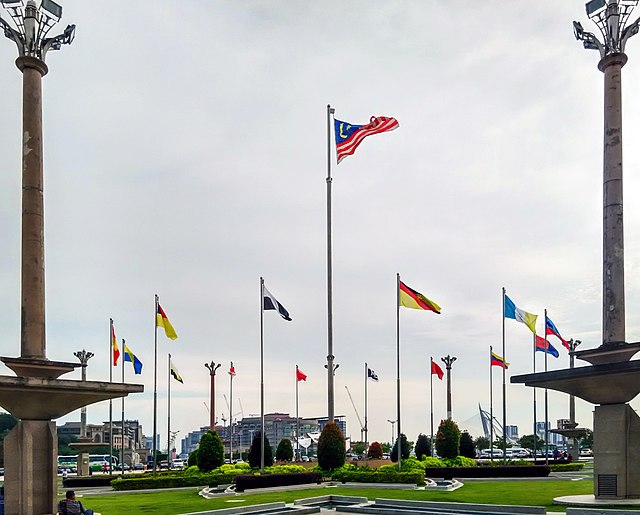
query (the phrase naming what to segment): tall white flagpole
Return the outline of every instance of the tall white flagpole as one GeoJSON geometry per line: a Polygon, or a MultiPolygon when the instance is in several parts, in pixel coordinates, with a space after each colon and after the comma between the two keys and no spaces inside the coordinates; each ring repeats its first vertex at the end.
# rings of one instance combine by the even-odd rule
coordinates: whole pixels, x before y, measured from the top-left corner
{"type": "MultiPolygon", "coordinates": [[[[490,364],[489,368],[490,372],[490,443],[491,461],[494,458],[493,453],[494,429],[493,401],[493,380],[492,367],[491,363],[492,359],[493,348],[494,347],[490,346],[490,364]]],[[[504,429],[503,434],[504,436],[504,429]]]]}
{"type": "Polygon", "coordinates": [[[364,423],[365,451],[369,450],[368,449],[368,400],[367,396],[368,382],[368,365],[365,361],[364,380],[364,423]]]}
{"type": "Polygon", "coordinates": [[[327,105],[327,176],[326,180],[327,190],[327,325],[328,350],[327,353],[327,363],[326,367],[328,376],[327,380],[328,392],[328,423],[334,422],[334,376],[333,333],[332,275],[332,207],[331,186],[332,182],[331,171],[331,118],[335,111],[330,105],[327,105]]]}
{"type": "Polygon", "coordinates": [[[433,458],[435,452],[434,437],[434,421],[433,398],[433,359],[430,355],[430,366],[429,370],[430,378],[430,445],[431,455],[433,458]]]}
{"type": "Polygon", "coordinates": [[[396,444],[397,448],[398,469],[401,470],[402,453],[401,438],[400,440],[401,430],[401,412],[400,401],[401,397],[400,390],[400,315],[400,274],[397,273],[396,289],[397,303],[397,315],[396,334],[397,340],[396,344],[397,364],[397,422],[398,427],[396,444]]]}
{"type": "MultiPolygon", "coordinates": [[[[506,437],[507,415],[506,388],[506,368],[502,366],[502,382],[503,404],[503,456],[506,456],[506,437]]],[[[505,302],[506,290],[503,286],[502,291],[502,359],[506,362],[506,336],[505,327],[505,302]]]]}
{"type": "Polygon", "coordinates": [[[296,403],[295,401],[296,409],[296,455],[295,459],[297,460],[300,458],[299,445],[300,428],[299,417],[299,392],[298,365],[296,365],[295,389],[296,403]]]}
{"type": "MultiPolygon", "coordinates": [[[[230,448],[229,446],[230,454],[230,464],[233,464],[233,381],[234,375],[230,373],[230,407],[229,405],[230,413],[230,430],[229,434],[230,438],[230,448]]],[[[233,362],[230,362],[230,372],[233,368],[233,362]]]]}
{"type": "MultiPolygon", "coordinates": [[[[533,387],[533,448],[534,464],[536,461],[536,456],[537,444],[536,440],[537,434],[537,388],[533,387]]],[[[536,335],[537,334],[533,333],[533,373],[536,374],[536,335]]]]}
{"type": "Polygon", "coordinates": [[[154,384],[153,407],[153,443],[152,447],[153,459],[153,475],[156,476],[157,466],[157,318],[159,299],[158,295],[156,293],[155,298],[154,323],[154,384]]]}
{"type": "Polygon", "coordinates": [[[168,358],[167,395],[167,443],[168,450],[167,455],[167,460],[168,468],[171,469],[172,456],[171,455],[171,421],[170,423],[171,417],[171,354],[168,354],[168,358]]]}
{"type": "Polygon", "coordinates": [[[261,420],[261,452],[260,465],[261,473],[264,473],[265,451],[265,426],[264,403],[264,324],[263,320],[264,310],[264,279],[260,276],[260,398],[261,420]]]}
{"type": "MultiPolygon", "coordinates": [[[[113,409],[112,398],[109,401],[109,471],[111,475],[113,472],[113,462],[112,458],[113,454],[113,409]]],[[[113,319],[110,318],[109,345],[110,350],[109,357],[109,382],[112,383],[113,381],[113,336],[114,332],[113,323],[113,319]]]]}
{"type": "MultiPolygon", "coordinates": [[[[120,459],[121,475],[125,474],[124,473],[124,462],[125,428],[125,396],[123,396],[121,401],[122,405],[122,410],[121,417],[122,415],[121,428],[121,446],[120,459]]],[[[125,382],[125,374],[124,357],[123,355],[122,370],[122,384],[126,383],[125,382]]],[[[122,339],[123,354],[125,347],[125,341],[126,340],[122,339]]]]}
{"type": "MultiPolygon", "coordinates": [[[[544,388],[545,414],[545,464],[548,464],[549,442],[549,425],[548,416],[548,389],[544,388]]],[[[545,320],[545,346],[548,347],[547,334],[546,336],[547,318],[547,311],[546,308],[544,312],[545,320]]],[[[545,371],[546,373],[548,369],[548,352],[545,352],[549,349],[545,349],[544,359],[545,371]]]]}

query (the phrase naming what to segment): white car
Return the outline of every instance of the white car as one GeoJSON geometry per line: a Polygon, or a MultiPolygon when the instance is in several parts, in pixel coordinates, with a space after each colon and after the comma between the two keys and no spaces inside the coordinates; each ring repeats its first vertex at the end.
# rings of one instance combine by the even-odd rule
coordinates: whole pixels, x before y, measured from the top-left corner
{"type": "Polygon", "coordinates": [[[504,456],[503,450],[494,448],[493,450],[489,449],[483,450],[480,454],[480,458],[503,458],[504,456]]]}
{"type": "Polygon", "coordinates": [[[174,469],[181,469],[185,467],[185,462],[181,459],[176,459],[171,462],[171,468],[174,469]]]}

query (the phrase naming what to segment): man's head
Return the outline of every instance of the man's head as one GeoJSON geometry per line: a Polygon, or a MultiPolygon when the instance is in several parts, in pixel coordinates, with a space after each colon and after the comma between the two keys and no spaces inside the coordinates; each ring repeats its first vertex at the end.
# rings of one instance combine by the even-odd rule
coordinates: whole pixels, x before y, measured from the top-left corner
{"type": "Polygon", "coordinates": [[[70,490],[66,492],[66,499],[69,500],[74,500],[75,498],[75,492],[72,490],[70,490]]]}

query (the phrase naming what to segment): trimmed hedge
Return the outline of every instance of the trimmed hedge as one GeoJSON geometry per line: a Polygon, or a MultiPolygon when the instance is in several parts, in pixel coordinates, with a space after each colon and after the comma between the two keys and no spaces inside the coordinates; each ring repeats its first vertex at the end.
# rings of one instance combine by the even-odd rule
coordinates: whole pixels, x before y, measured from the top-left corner
{"type": "Polygon", "coordinates": [[[446,468],[431,467],[425,468],[425,473],[426,477],[434,477],[447,479],[468,477],[472,478],[503,477],[545,477],[549,475],[550,471],[550,466],[536,465],[534,466],[505,466],[483,467],[444,467],[446,468]]]}
{"type": "Polygon", "coordinates": [[[183,475],[179,476],[160,476],[153,478],[152,476],[120,479],[120,478],[111,481],[112,488],[119,491],[126,490],[155,489],[195,486],[217,486],[221,484],[232,484],[237,474],[231,473],[226,474],[213,472],[187,476],[183,475]]]}
{"type": "Polygon", "coordinates": [[[576,471],[581,471],[584,467],[584,463],[566,463],[562,464],[549,464],[551,471],[557,472],[576,471]]]}
{"type": "Polygon", "coordinates": [[[382,472],[374,471],[370,472],[362,471],[342,471],[332,474],[332,479],[337,481],[346,482],[379,483],[384,483],[425,484],[424,473],[420,472],[382,472]]]}
{"type": "Polygon", "coordinates": [[[243,491],[249,489],[294,485],[316,483],[322,482],[322,474],[315,472],[306,472],[304,473],[272,474],[258,475],[244,474],[236,476],[236,491],[243,491]]]}
{"type": "Polygon", "coordinates": [[[68,477],[63,479],[62,483],[64,488],[90,487],[110,486],[112,480],[120,476],[103,475],[98,476],[78,477],[68,477]]]}

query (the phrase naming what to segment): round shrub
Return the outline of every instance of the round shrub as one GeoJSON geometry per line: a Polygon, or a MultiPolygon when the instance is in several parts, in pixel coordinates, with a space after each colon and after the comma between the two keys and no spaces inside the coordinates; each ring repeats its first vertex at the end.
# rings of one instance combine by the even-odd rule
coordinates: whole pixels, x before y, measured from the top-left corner
{"type": "Polygon", "coordinates": [[[224,449],[222,441],[216,432],[210,430],[202,436],[200,440],[197,455],[197,466],[202,471],[207,472],[219,467],[224,463],[224,449]]]}
{"type": "MultiPolygon", "coordinates": [[[[401,433],[400,435],[401,449],[401,454],[402,460],[409,458],[410,454],[411,448],[407,440],[406,435],[401,433]]],[[[391,451],[390,455],[390,459],[394,462],[398,462],[398,447],[397,440],[391,451]]]]}
{"type": "Polygon", "coordinates": [[[338,425],[334,423],[327,423],[323,429],[318,442],[318,463],[321,469],[326,470],[334,470],[344,465],[346,457],[345,444],[345,439],[338,425]]]}
{"type": "Polygon", "coordinates": [[[438,455],[442,458],[454,458],[459,455],[460,437],[460,431],[457,425],[453,420],[446,419],[441,421],[436,438],[436,450],[438,455]]]}
{"type": "Polygon", "coordinates": [[[472,438],[468,432],[464,431],[460,437],[459,452],[460,456],[471,458],[476,458],[476,448],[472,438]]]}
{"type": "Polygon", "coordinates": [[[370,446],[369,447],[368,452],[367,454],[369,459],[381,459],[383,455],[383,450],[381,444],[378,442],[372,442],[370,446]]]}
{"type": "MultiPolygon", "coordinates": [[[[253,468],[261,468],[261,432],[255,432],[248,456],[249,465],[253,468]]],[[[265,434],[264,441],[264,466],[267,467],[273,465],[273,452],[267,437],[265,434]]]]}
{"type": "Polygon", "coordinates": [[[415,455],[418,460],[422,460],[424,456],[431,456],[431,449],[430,440],[428,436],[421,433],[418,436],[415,446],[415,455]]]}
{"type": "Polygon", "coordinates": [[[290,440],[285,438],[286,439],[282,439],[278,445],[276,452],[276,461],[291,461],[293,458],[293,448],[290,440]]]}
{"type": "Polygon", "coordinates": [[[188,458],[188,462],[187,463],[188,467],[197,466],[197,456],[198,450],[196,449],[190,453],[188,458]]]}

